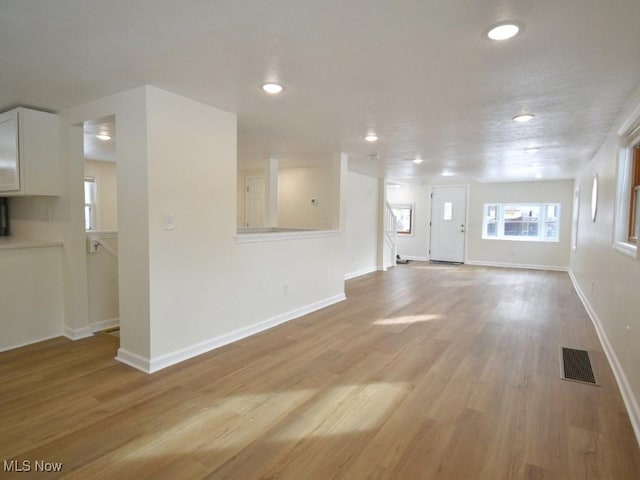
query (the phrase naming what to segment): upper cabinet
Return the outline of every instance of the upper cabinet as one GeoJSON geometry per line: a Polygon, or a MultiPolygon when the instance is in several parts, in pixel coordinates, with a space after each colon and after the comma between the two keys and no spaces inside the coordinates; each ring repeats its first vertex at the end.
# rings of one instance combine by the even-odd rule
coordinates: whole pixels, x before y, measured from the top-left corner
{"type": "Polygon", "coordinates": [[[58,115],[22,108],[16,109],[0,114],[0,196],[38,195],[47,196],[55,196],[60,194],[60,163],[58,115]]]}

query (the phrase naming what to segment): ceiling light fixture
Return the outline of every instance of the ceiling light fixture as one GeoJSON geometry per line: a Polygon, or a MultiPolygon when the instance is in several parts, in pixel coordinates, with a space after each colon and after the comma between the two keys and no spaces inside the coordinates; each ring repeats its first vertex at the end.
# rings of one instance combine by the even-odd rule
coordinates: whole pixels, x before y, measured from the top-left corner
{"type": "Polygon", "coordinates": [[[423,163],[423,159],[422,159],[418,157],[416,157],[413,161],[415,164],[419,164],[423,163]]]}
{"type": "Polygon", "coordinates": [[[455,176],[455,173],[451,172],[452,171],[444,170],[441,175],[446,177],[455,176]]]}
{"type": "Polygon", "coordinates": [[[524,123],[529,121],[533,119],[534,117],[534,115],[530,114],[523,114],[513,117],[513,120],[520,123],[524,123]]]}
{"type": "Polygon", "coordinates": [[[101,133],[96,135],[97,138],[103,141],[107,141],[111,139],[112,137],[106,133],[101,133]]]}
{"type": "Polygon", "coordinates": [[[539,172],[535,174],[535,178],[538,179],[544,178],[543,177],[542,173],[539,172]]]}
{"type": "Polygon", "coordinates": [[[378,140],[378,136],[377,135],[373,133],[369,133],[363,138],[368,142],[374,142],[378,140]]]}
{"type": "Polygon", "coordinates": [[[492,40],[499,41],[507,40],[512,38],[516,36],[520,31],[520,26],[512,22],[505,22],[491,26],[487,33],[487,37],[492,40]]]}
{"type": "Polygon", "coordinates": [[[539,147],[529,147],[524,149],[524,151],[527,153],[535,153],[539,151],[540,150],[539,147]]]}
{"type": "Polygon", "coordinates": [[[277,94],[282,92],[284,88],[280,84],[272,82],[269,82],[262,85],[262,89],[267,93],[272,94],[277,94]]]}

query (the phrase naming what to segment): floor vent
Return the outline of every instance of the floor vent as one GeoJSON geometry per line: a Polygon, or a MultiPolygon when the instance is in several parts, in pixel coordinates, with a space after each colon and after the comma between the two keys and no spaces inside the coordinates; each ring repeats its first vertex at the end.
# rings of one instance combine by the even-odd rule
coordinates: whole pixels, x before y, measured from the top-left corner
{"type": "Polygon", "coordinates": [[[561,373],[562,379],[594,385],[598,385],[596,381],[595,375],[591,365],[588,351],[561,347],[561,373]]]}

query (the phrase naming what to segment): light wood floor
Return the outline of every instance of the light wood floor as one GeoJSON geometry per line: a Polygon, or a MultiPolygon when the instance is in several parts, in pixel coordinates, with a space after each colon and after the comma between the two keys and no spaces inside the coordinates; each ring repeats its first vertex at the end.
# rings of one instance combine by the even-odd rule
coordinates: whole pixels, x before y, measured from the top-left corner
{"type": "MultiPolygon", "coordinates": [[[[592,326],[571,286],[568,274],[462,266],[438,266],[415,262],[347,282],[347,301],[149,376],[113,361],[119,339],[103,334],[77,342],[58,339],[0,354],[0,459],[62,461],[64,478],[173,479],[436,479],[440,480],[553,479],[640,479],[640,452],[612,374],[592,326]],[[590,350],[601,388],[559,380],[559,349],[562,345],[590,350]]],[[[44,477],[24,472],[15,478],[44,477]]]]}

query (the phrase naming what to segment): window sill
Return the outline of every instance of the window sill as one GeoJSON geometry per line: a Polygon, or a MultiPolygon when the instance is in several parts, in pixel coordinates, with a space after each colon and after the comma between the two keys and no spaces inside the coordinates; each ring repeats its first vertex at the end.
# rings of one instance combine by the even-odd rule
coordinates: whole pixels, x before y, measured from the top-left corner
{"type": "Polygon", "coordinates": [[[633,244],[625,242],[615,241],[613,245],[614,250],[624,255],[628,256],[632,258],[637,259],[637,246],[633,244]]]}
{"type": "Polygon", "coordinates": [[[520,238],[516,237],[489,237],[483,236],[482,239],[485,240],[508,241],[522,242],[541,243],[559,243],[559,239],[545,240],[546,239],[528,238],[524,237],[520,238]]]}

